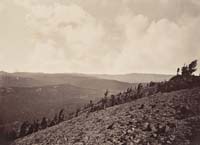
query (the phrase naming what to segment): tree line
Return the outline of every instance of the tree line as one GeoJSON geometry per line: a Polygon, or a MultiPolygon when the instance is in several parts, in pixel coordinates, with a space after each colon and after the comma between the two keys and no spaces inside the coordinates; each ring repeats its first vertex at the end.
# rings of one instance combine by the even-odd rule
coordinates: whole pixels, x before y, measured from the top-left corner
{"type": "Polygon", "coordinates": [[[198,76],[194,75],[194,74],[197,69],[197,60],[195,60],[193,61],[187,65],[185,63],[181,68],[177,68],[177,72],[176,76],[173,77],[168,81],[157,83],[156,82],[157,88],[157,90],[161,92],[168,92],[176,90],[184,89],[188,88],[192,88],[200,86],[200,76],[198,76]]]}
{"type": "MultiPolygon", "coordinates": [[[[109,92],[107,89],[104,94],[104,95],[101,100],[96,103],[93,103],[93,102],[91,99],[89,104],[85,106],[84,110],[86,110],[89,112],[87,113],[98,111],[104,109],[117,105],[123,104],[137,99],[142,97],[144,95],[142,90],[144,89],[144,84],[143,86],[140,82],[134,89],[132,88],[126,88],[128,89],[124,91],[114,95],[115,94],[110,94],[109,96],[109,92]]],[[[79,111],[80,113],[80,108],[79,111]]]]}
{"type": "Polygon", "coordinates": [[[5,136],[7,140],[15,140],[15,139],[23,137],[38,131],[41,130],[48,128],[46,127],[51,127],[60,123],[61,122],[63,122],[65,120],[64,109],[61,109],[57,115],[56,113],[53,119],[49,119],[45,117],[41,118],[43,119],[39,121],[40,120],[34,120],[33,122],[25,121],[23,122],[19,128],[19,132],[15,131],[17,130],[13,130],[9,132],[8,132],[3,136],[5,136]]]}
{"type": "MultiPolygon", "coordinates": [[[[193,60],[189,65],[185,65],[180,68],[177,68],[177,75],[173,77],[168,81],[162,82],[152,82],[145,84],[141,84],[141,83],[135,88],[129,88],[125,91],[117,94],[116,95],[112,94],[108,97],[109,92],[107,89],[105,93],[104,92],[104,96],[98,103],[94,104],[91,99],[90,102],[84,109],[88,109],[88,112],[92,112],[100,110],[117,105],[132,101],[145,96],[151,95],[155,93],[162,92],[166,92],[187,88],[191,88],[195,87],[200,86],[200,76],[195,76],[194,73],[197,69],[197,60],[193,60]]],[[[79,108],[77,112],[81,112],[79,108]]],[[[78,113],[76,113],[77,117],[78,113]]]]}

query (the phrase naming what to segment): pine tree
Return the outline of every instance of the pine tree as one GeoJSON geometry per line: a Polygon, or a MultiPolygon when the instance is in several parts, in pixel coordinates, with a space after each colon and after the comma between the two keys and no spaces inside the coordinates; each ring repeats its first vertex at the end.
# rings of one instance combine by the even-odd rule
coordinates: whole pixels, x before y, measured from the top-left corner
{"type": "Polygon", "coordinates": [[[191,75],[197,70],[196,66],[197,68],[197,60],[195,60],[191,62],[188,67],[189,75],[191,75]]]}
{"type": "Polygon", "coordinates": [[[137,88],[137,94],[140,94],[142,89],[142,84],[140,83],[137,88]]]}
{"type": "Polygon", "coordinates": [[[115,99],[115,95],[111,95],[111,106],[114,106],[116,101],[115,99]]]}
{"type": "Polygon", "coordinates": [[[26,133],[28,125],[27,121],[23,122],[20,128],[20,132],[19,137],[22,137],[26,135],[26,133]]]}
{"type": "Polygon", "coordinates": [[[39,121],[37,119],[35,122],[34,120],[33,127],[33,132],[37,132],[39,129],[39,121]]]}
{"type": "Polygon", "coordinates": [[[47,121],[45,117],[43,117],[41,124],[41,128],[43,129],[47,128],[47,121]]]}
{"type": "Polygon", "coordinates": [[[94,108],[93,109],[94,105],[92,100],[90,100],[90,105],[89,103],[90,111],[91,112],[93,112],[94,108]]]}
{"type": "Polygon", "coordinates": [[[192,75],[197,69],[196,66],[197,68],[197,60],[195,60],[191,62],[188,66],[184,64],[184,66],[182,68],[182,76],[187,77],[192,75]]]}
{"type": "Polygon", "coordinates": [[[30,124],[28,130],[27,134],[32,134],[34,132],[34,128],[33,124],[30,124]]]}
{"type": "Polygon", "coordinates": [[[58,123],[62,122],[63,120],[64,122],[64,109],[61,109],[59,113],[58,119],[58,123]]]}
{"type": "Polygon", "coordinates": [[[79,107],[76,111],[75,117],[77,117],[80,111],[79,107]]]}
{"type": "Polygon", "coordinates": [[[179,75],[180,69],[181,68],[177,68],[177,75],[179,75]]]}
{"type": "Polygon", "coordinates": [[[182,76],[188,76],[189,75],[188,70],[188,66],[184,64],[184,65],[181,70],[182,70],[182,76]]]}

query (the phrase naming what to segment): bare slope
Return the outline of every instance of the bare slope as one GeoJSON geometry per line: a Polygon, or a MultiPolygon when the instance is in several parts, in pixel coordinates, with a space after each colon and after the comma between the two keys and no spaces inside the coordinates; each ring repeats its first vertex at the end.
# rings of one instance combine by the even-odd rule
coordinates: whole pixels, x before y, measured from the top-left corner
{"type": "Polygon", "coordinates": [[[196,88],[196,89],[176,91],[169,93],[158,93],[158,94],[142,98],[125,104],[112,107],[96,112],[87,114],[87,113],[81,115],[68,121],[62,123],[58,125],[17,140],[12,144],[17,145],[33,145],[31,144],[44,145],[48,144],[55,145],[57,144],[62,145],[85,145],[83,144],[92,145],[112,145],[116,144],[127,145],[168,145],[172,144],[177,145],[192,145],[200,143],[199,137],[200,121],[200,88],[196,88]]]}

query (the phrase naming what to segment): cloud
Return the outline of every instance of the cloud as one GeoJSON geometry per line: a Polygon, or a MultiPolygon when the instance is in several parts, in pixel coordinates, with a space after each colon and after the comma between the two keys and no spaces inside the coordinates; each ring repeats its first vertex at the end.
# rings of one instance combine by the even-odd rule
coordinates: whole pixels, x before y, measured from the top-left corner
{"type": "Polygon", "coordinates": [[[151,72],[170,73],[174,71],[177,66],[182,65],[182,63],[190,61],[195,58],[199,59],[200,55],[196,52],[199,52],[198,43],[200,31],[196,29],[200,23],[200,18],[191,19],[189,20],[183,18],[184,23],[178,24],[174,22],[167,19],[161,19],[157,21],[152,21],[147,17],[143,15],[134,15],[126,14],[117,18],[117,22],[121,28],[124,33],[126,40],[122,46],[123,50],[121,55],[118,59],[115,68],[116,72],[123,70],[123,72],[151,72]]]}
{"type": "Polygon", "coordinates": [[[108,49],[108,46],[104,43],[106,35],[104,28],[95,18],[84,10],[79,6],[71,3],[67,5],[62,5],[56,2],[51,5],[45,5],[35,4],[31,6],[27,6],[27,3],[25,3],[28,13],[26,18],[28,27],[32,31],[33,37],[32,41],[35,43],[35,47],[32,51],[31,55],[31,59],[28,63],[30,64],[28,69],[34,70],[38,69],[42,71],[42,70],[38,68],[43,68],[43,71],[47,70],[58,71],[88,71],[101,70],[104,65],[109,62],[106,57],[114,54],[113,49],[108,49]],[[63,55],[58,55],[57,57],[53,57],[58,53],[63,55]],[[50,69],[49,70],[50,66],[55,68],[57,69],[50,69]]]}
{"type": "MultiPolygon", "coordinates": [[[[19,42],[20,38],[20,43],[9,43],[9,39],[12,32],[7,37],[6,46],[10,45],[12,46],[7,48],[15,48],[14,44],[18,44],[17,48],[13,49],[13,55],[7,61],[6,59],[10,54],[10,49],[4,48],[0,57],[0,61],[8,63],[3,68],[11,70],[12,68],[17,66],[20,70],[27,71],[60,72],[74,72],[97,73],[118,73],[141,72],[164,73],[173,73],[177,66],[180,66],[187,62],[200,57],[199,41],[200,37],[200,31],[198,27],[200,23],[200,12],[198,0],[176,0],[172,1],[168,0],[120,0],[116,2],[115,0],[106,1],[92,0],[73,0],[75,1],[68,0],[64,1],[60,0],[9,0],[15,2],[15,6],[8,5],[9,11],[14,11],[7,16],[11,16],[13,21],[20,20],[21,23],[13,27],[14,23],[10,27],[15,34],[12,38],[13,41],[19,42]],[[22,32],[27,35],[18,35],[19,32],[22,32]],[[18,57],[23,55],[26,54],[26,57],[18,57]]],[[[5,17],[2,21],[7,22],[5,17]]]]}

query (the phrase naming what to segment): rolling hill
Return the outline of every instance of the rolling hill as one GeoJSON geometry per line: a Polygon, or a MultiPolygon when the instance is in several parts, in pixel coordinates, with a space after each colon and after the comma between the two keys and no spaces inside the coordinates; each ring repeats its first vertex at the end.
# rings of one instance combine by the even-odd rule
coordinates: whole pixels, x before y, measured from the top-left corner
{"type": "Polygon", "coordinates": [[[35,87],[22,87],[2,88],[0,93],[4,95],[2,96],[1,97],[0,105],[1,111],[0,109],[1,122],[6,123],[10,123],[15,121],[19,121],[39,119],[43,117],[44,116],[49,117],[53,117],[53,116],[59,109],[64,108],[66,112],[70,112],[75,110],[75,109],[83,104],[86,104],[91,98],[91,100],[95,100],[94,96],[99,97],[104,93],[102,92],[104,91],[91,89],[81,88],[69,85],[59,85],[55,86],[35,87]]]}
{"type": "Polygon", "coordinates": [[[0,75],[0,117],[0,125],[10,123],[17,121],[31,120],[35,119],[39,119],[44,116],[48,117],[52,117],[59,109],[64,108],[66,114],[70,112],[75,111],[77,107],[87,103],[91,100],[95,101],[96,100],[103,96],[106,89],[108,89],[112,93],[122,91],[129,87],[135,87],[136,84],[132,84],[113,80],[100,79],[94,77],[78,76],[70,74],[54,74],[32,73],[11,73],[1,72],[0,75]]]}
{"type": "Polygon", "coordinates": [[[172,75],[154,74],[147,74],[137,73],[127,74],[117,75],[97,74],[86,74],[66,73],[55,74],[39,73],[27,73],[23,72],[13,73],[1,72],[0,75],[0,85],[7,86],[20,86],[24,87],[39,86],[51,85],[62,84],[70,84],[75,86],[84,87],[86,83],[89,88],[97,88],[99,87],[105,89],[106,87],[110,89],[112,89],[110,88],[116,89],[116,87],[119,82],[138,83],[147,83],[151,81],[156,82],[158,82],[168,80],[172,77],[172,75]],[[101,83],[97,82],[101,80],[101,83]],[[114,83],[116,84],[110,84],[112,83],[110,82],[114,83]]]}
{"type": "Polygon", "coordinates": [[[82,88],[87,88],[105,90],[107,89],[112,90],[121,90],[130,87],[131,83],[122,82],[114,80],[103,79],[101,78],[96,78],[95,76],[82,74],[81,75],[73,74],[61,74],[63,73],[57,74],[37,73],[11,73],[1,72],[0,75],[0,85],[3,87],[33,87],[53,85],[67,84],[75,86],[82,88]]]}

